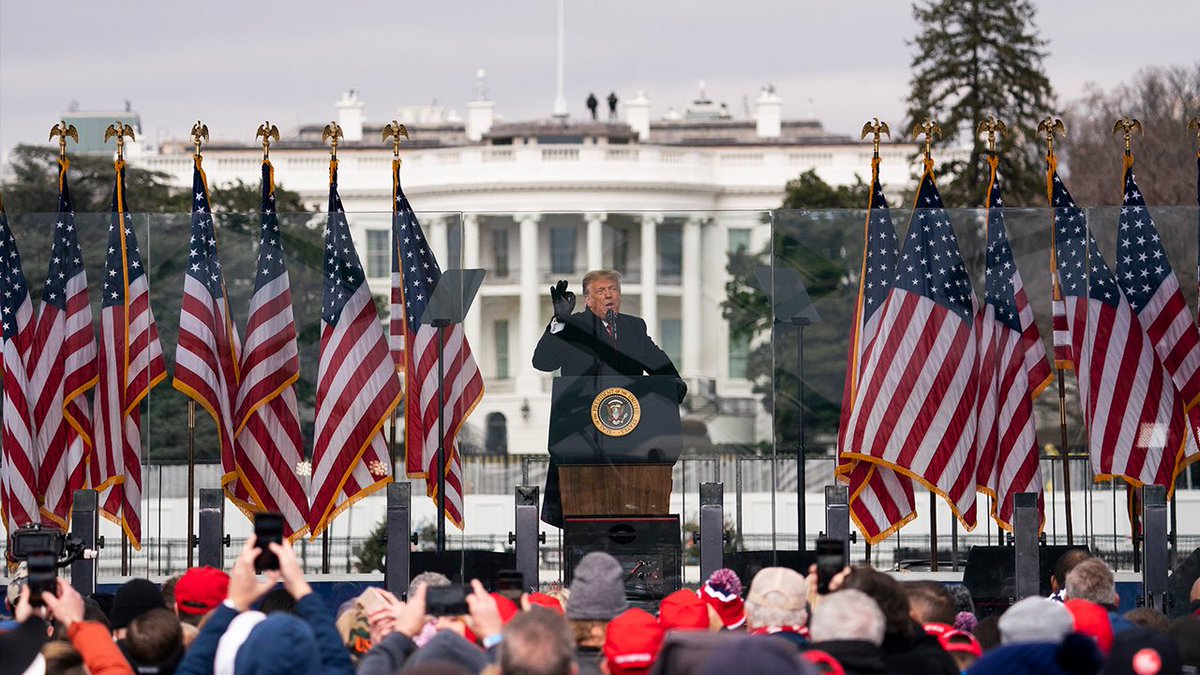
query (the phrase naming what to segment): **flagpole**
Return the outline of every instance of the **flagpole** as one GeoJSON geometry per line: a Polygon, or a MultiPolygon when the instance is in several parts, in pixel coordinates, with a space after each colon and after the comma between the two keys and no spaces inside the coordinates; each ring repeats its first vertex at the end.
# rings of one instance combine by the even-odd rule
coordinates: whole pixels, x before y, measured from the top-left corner
{"type": "Polygon", "coordinates": [[[195,411],[195,401],[189,398],[187,423],[188,427],[188,462],[187,485],[187,565],[190,569],[193,565],[194,520],[195,508],[194,500],[195,490],[195,445],[194,440],[196,416],[195,411]]]}
{"type": "MultiPolygon", "coordinates": [[[[1073,528],[1072,498],[1069,466],[1069,450],[1067,429],[1065,384],[1064,369],[1059,365],[1056,357],[1056,372],[1058,380],[1061,445],[1060,450],[1062,465],[1064,500],[1067,540],[1069,546],[1074,545],[1073,528]]],[[[1048,167],[1054,156],[1054,136],[1056,132],[1066,135],[1064,124],[1059,120],[1048,116],[1039,123],[1037,131],[1046,135],[1046,142],[1048,167]]],[[[1060,292],[1056,280],[1054,292],[1056,297],[1060,292]]],[[[1048,201],[1050,200],[1048,183],[1048,201]]],[[[1055,277],[1057,281],[1057,272],[1055,271],[1055,277]]]]}
{"type": "MultiPolygon", "coordinates": [[[[399,155],[402,135],[406,140],[409,136],[406,127],[394,120],[383,128],[380,138],[385,142],[392,138],[394,160],[396,164],[394,181],[398,183],[398,172],[401,160],[399,155]]],[[[397,461],[397,430],[400,405],[392,409],[389,443],[389,454],[393,478],[394,478],[397,461]]],[[[397,212],[398,184],[394,185],[392,203],[394,217],[397,212]]],[[[404,378],[407,374],[397,364],[397,377],[401,378],[403,392],[404,378]]],[[[393,239],[392,245],[394,256],[396,243],[393,239]]],[[[403,404],[406,399],[401,399],[403,404]]]]}
{"type": "Polygon", "coordinates": [[[931,489],[928,494],[929,496],[930,518],[930,540],[931,544],[930,563],[930,572],[939,572],[937,549],[938,530],[936,515],[936,495],[931,489]]]}

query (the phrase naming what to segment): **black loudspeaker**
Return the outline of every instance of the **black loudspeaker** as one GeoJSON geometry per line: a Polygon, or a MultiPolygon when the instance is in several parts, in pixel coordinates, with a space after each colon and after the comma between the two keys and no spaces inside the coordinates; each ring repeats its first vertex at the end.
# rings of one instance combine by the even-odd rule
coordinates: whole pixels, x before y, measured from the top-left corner
{"type": "Polygon", "coordinates": [[[1191,588],[1200,575],[1200,548],[1197,548],[1174,569],[1168,579],[1167,588],[1167,614],[1172,617],[1182,616],[1188,613],[1190,602],[1189,597],[1191,588]]]}
{"type": "MultiPolygon", "coordinates": [[[[979,618],[1001,613],[1010,606],[1015,595],[1015,546],[989,546],[977,545],[970,548],[963,576],[963,583],[971,594],[979,618]]],[[[1061,545],[1041,545],[1039,549],[1039,593],[1047,597],[1051,592],[1050,579],[1055,565],[1061,556],[1068,550],[1087,547],[1061,545]]]]}
{"type": "Polygon", "coordinates": [[[774,566],[790,568],[796,571],[803,576],[807,575],[809,567],[816,562],[816,551],[781,551],[775,552],[767,551],[743,551],[724,554],[724,566],[734,571],[742,582],[744,588],[748,588],[754,577],[761,569],[774,566]]]}
{"type": "Polygon", "coordinates": [[[601,551],[608,553],[618,560],[626,572],[625,583],[626,597],[636,600],[658,600],[682,587],[682,543],[679,515],[632,517],[566,517],[563,529],[566,581],[568,585],[573,578],[575,569],[581,559],[590,552],[601,551]]]}
{"type": "Polygon", "coordinates": [[[457,584],[469,583],[473,579],[479,579],[488,590],[494,590],[499,571],[515,568],[515,553],[478,550],[450,551],[440,553],[433,551],[411,552],[410,563],[410,571],[413,576],[429,571],[441,573],[457,584]]]}

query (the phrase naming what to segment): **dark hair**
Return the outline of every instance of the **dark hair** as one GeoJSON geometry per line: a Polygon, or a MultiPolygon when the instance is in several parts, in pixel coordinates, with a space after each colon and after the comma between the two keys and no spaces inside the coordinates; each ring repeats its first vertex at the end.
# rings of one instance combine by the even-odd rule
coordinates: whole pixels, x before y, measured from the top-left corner
{"type": "Polygon", "coordinates": [[[1124,614],[1124,618],[1137,626],[1154,630],[1163,633],[1167,633],[1171,625],[1170,619],[1164,613],[1153,607],[1141,607],[1129,611],[1124,614]]]}
{"type": "MultiPolygon", "coordinates": [[[[874,599],[884,614],[885,620],[885,636],[912,637],[914,622],[909,613],[909,600],[900,583],[888,575],[869,567],[854,567],[842,585],[842,589],[857,589],[874,599]]],[[[953,624],[953,615],[950,623],[953,624]]]]}
{"type": "Polygon", "coordinates": [[[943,584],[932,580],[918,580],[905,582],[903,586],[908,598],[910,609],[916,616],[916,620],[921,623],[940,623],[953,626],[956,618],[956,605],[954,596],[943,584]]]}
{"type": "Polygon", "coordinates": [[[1068,550],[1059,557],[1054,566],[1053,573],[1053,577],[1057,581],[1059,589],[1065,589],[1067,574],[1080,563],[1094,556],[1087,549],[1077,548],[1068,550]]]}
{"type": "Polygon", "coordinates": [[[177,650],[181,648],[183,640],[183,634],[180,622],[173,612],[161,608],[148,611],[132,621],[128,627],[125,640],[129,655],[140,663],[158,663],[166,660],[177,650]]]}
{"type": "Polygon", "coordinates": [[[263,613],[268,615],[275,612],[282,612],[293,613],[296,606],[296,601],[290,593],[284,588],[276,588],[269,592],[262,598],[259,609],[263,613]]]}
{"type": "Polygon", "coordinates": [[[980,620],[976,626],[973,634],[974,634],[982,649],[986,652],[999,646],[1001,641],[999,626],[999,615],[993,615],[980,620]]]}
{"type": "Polygon", "coordinates": [[[502,672],[506,675],[570,675],[574,661],[575,646],[565,618],[557,613],[541,607],[534,607],[527,611],[517,614],[506,627],[500,649],[499,661],[502,672]]]}

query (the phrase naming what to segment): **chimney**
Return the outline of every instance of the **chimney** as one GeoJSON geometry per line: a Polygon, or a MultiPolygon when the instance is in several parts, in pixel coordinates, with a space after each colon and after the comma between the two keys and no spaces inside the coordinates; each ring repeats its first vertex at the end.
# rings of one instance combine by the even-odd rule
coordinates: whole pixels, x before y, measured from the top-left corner
{"type": "Polygon", "coordinates": [[[358,98],[356,90],[352,89],[343,94],[336,106],[337,110],[338,123],[342,129],[345,141],[361,141],[363,137],[364,105],[358,98]]]}
{"type": "Polygon", "coordinates": [[[625,121],[637,135],[640,141],[648,141],[650,133],[650,102],[643,91],[638,91],[633,100],[624,102],[625,114],[625,121]]]}
{"type": "Polygon", "coordinates": [[[777,138],[781,137],[782,113],[782,103],[780,98],[776,93],[773,85],[766,85],[755,102],[755,113],[757,136],[764,139],[769,138],[777,138]]]}
{"type": "Polygon", "coordinates": [[[466,125],[466,134],[469,141],[478,142],[492,128],[494,121],[494,103],[488,99],[486,84],[486,73],[484,69],[479,69],[476,74],[475,98],[468,103],[468,113],[466,125]]]}

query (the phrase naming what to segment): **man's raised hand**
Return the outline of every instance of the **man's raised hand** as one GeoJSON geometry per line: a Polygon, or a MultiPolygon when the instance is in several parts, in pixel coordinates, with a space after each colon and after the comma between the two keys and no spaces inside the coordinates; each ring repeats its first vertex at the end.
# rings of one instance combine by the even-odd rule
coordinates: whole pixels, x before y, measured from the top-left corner
{"type": "Polygon", "coordinates": [[[550,291],[554,313],[554,317],[561,322],[567,321],[573,312],[575,307],[576,297],[574,293],[568,290],[568,282],[565,280],[559,280],[555,286],[550,287],[550,291]]]}

